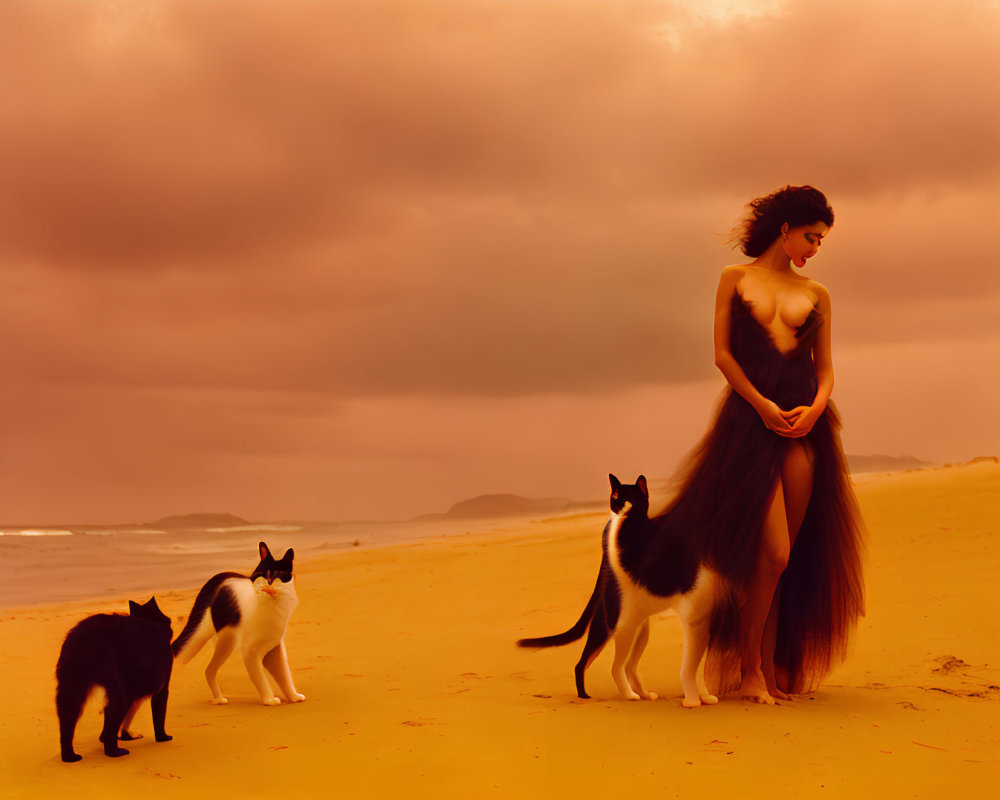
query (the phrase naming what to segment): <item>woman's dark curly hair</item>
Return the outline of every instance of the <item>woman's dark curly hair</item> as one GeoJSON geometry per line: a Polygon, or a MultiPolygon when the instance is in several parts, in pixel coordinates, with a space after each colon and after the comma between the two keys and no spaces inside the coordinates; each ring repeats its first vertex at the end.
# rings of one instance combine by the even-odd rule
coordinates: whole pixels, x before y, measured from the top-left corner
{"type": "Polygon", "coordinates": [[[780,235],[782,226],[786,223],[792,228],[822,222],[832,227],[835,215],[826,198],[819,190],[807,185],[803,186],[787,186],[767,196],[755,199],[749,203],[750,213],[733,231],[731,239],[745,255],[756,258],[763,254],[780,235]]]}

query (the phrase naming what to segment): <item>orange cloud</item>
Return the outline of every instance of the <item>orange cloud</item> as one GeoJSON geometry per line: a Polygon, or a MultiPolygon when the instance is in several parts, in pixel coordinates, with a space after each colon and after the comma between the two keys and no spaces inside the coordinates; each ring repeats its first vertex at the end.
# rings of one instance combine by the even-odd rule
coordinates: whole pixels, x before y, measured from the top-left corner
{"type": "MultiPolygon", "coordinates": [[[[812,182],[829,193],[838,221],[814,273],[834,291],[836,344],[849,366],[874,347],[915,358],[915,344],[994,341],[1000,286],[991,254],[1000,160],[1000,111],[982,93],[999,79],[997,5],[986,2],[786,2],[767,15],[705,20],[672,3],[411,1],[265,4],[179,0],[131,7],[97,1],[62,7],[16,0],[0,9],[0,39],[9,67],[0,78],[0,258],[0,367],[9,388],[2,423],[23,433],[0,479],[19,488],[24,515],[45,505],[31,486],[69,486],[77,497],[66,508],[114,503],[121,470],[101,467],[171,443],[172,464],[150,472],[179,505],[190,490],[176,443],[182,440],[192,475],[239,439],[260,450],[248,496],[266,495],[285,452],[304,470],[303,438],[344,403],[390,402],[405,420],[414,401],[437,403],[438,439],[450,436],[446,420],[482,402],[520,403],[560,396],[580,427],[525,444],[556,454],[594,429],[593,409],[612,397],[678,392],[716,378],[711,358],[710,311],[718,268],[739,258],[720,242],[747,200],[787,182],[812,182]],[[67,448],[94,461],[93,474],[49,481],[47,469],[67,448]],[[114,458],[97,453],[88,418],[127,431],[114,458]],[[290,424],[274,402],[313,409],[290,424]]],[[[450,447],[436,485],[451,500],[450,478],[496,443],[471,437],[468,452],[450,447]]],[[[934,457],[948,448],[938,439],[921,454],[918,430],[879,440],[877,419],[858,425],[883,447],[934,457]]],[[[980,416],[981,425],[955,433],[955,450],[1000,449],[1000,433],[980,416]]],[[[933,419],[949,399],[936,389],[909,401],[933,419]]],[[[347,431],[331,426],[322,447],[355,452],[347,431]]],[[[857,377],[838,367],[838,388],[879,377],[859,365],[857,377]]],[[[325,465],[324,480],[351,487],[349,467],[325,465]]],[[[159,496],[151,476],[141,489],[145,508],[159,496]]],[[[359,425],[373,443],[379,422],[361,415],[359,425]]],[[[408,460],[384,457],[402,482],[408,460]]],[[[518,437],[518,419],[505,417],[505,436],[518,437]]],[[[606,473],[600,453],[586,469],[606,473]]],[[[916,381],[924,366],[904,364],[916,381]]]]}

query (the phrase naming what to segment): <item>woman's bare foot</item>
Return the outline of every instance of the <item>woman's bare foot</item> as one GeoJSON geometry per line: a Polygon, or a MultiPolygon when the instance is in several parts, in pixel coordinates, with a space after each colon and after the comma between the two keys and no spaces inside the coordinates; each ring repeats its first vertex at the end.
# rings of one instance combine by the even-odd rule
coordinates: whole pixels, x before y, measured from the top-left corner
{"type": "Polygon", "coordinates": [[[766,682],[762,673],[759,671],[743,674],[739,691],[741,700],[749,700],[760,704],[775,705],[777,704],[775,699],[768,690],[766,682]]]}
{"type": "Polygon", "coordinates": [[[766,689],[775,699],[783,701],[792,701],[792,696],[779,688],[774,672],[773,667],[769,669],[765,666],[762,670],[765,682],[766,689]]]}
{"type": "Polygon", "coordinates": [[[767,685],[768,692],[777,700],[784,701],[792,701],[793,697],[789,694],[783,691],[776,686],[767,685]]]}

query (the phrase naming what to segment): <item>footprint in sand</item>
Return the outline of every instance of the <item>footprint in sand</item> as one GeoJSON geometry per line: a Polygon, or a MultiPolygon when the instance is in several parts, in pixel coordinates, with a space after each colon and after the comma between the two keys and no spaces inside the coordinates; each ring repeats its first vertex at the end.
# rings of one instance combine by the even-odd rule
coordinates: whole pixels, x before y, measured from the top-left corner
{"type": "Polygon", "coordinates": [[[951,655],[944,655],[934,660],[939,666],[931,671],[935,674],[941,674],[950,675],[961,670],[971,669],[971,665],[961,659],[951,655]]]}
{"type": "Polygon", "coordinates": [[[922,688],[959,697],[989,699],[996,697],[1000,690],[995,684],[988,684],[975,674],[977,668],[958,657],[951,655],[943,655],[932,661],[939,666],[931,670],[932,674],[943,677],[962,678],[960,687],[953,685],[949,688],[934,686],[927,686],[922,688]]]}

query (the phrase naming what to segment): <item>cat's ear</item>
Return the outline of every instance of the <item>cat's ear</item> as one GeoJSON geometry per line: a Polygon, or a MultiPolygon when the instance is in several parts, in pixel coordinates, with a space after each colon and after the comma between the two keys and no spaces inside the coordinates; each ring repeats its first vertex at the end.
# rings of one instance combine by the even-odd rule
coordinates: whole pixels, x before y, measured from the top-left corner
{"type": "Polygon", "coordinates": [[[144,607],[149,610],[154,610],[159,613],[162,613],[158,606],[154,596],[153,595],[147,603],[146,603],[144,607]]]}
{"type": "Polygon", "coordinates": [[[134,615],[142,610],[142,606],[136,602],[129,600],[129,611],[130,615],[134,615]]]}
{"type": "Polygon", "coordinates": [[[610,485],[613,491],[616,491],[621,488],[622,484],[616,476],[612,474],[609,474],[610,485]]]}
{"type": "Polygon", "coordinates": [[[640,490],[644,496],[648,499],[649,495],[647,481],[644,475],[640,475],[636,481],[636,485],[640,490]]]}
{"type": "Polygon", "coordinates": [[[266,544],[262,540],[259,544],[259,549],[260,557],[262,561],[269,557],[270,553],[266,544]]]}
{"type": "Polygon", "coordinates": [[[286,549],[286,551],[281,560],[282,561],[286,560],[290,562],[294,559],[294,552],[293,548],[286,549]]]}

